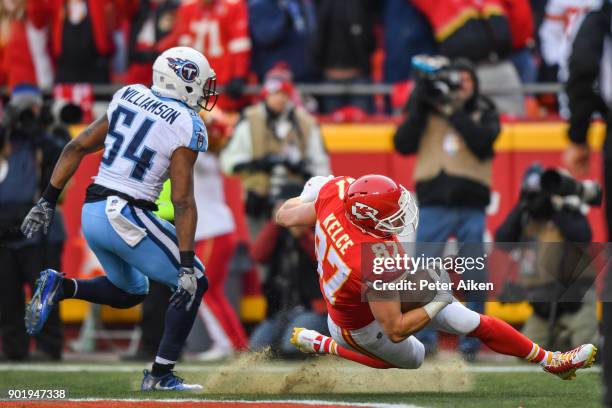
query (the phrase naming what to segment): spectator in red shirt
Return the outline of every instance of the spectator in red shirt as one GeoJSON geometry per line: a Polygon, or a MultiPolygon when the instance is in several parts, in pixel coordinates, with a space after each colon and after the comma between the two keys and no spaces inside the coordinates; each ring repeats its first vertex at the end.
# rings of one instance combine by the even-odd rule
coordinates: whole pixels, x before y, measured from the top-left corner
{"type": "Polygon", "coordinates": [[[250,64],[251,44],[248,28],[248,12],[246,2],[242,0],[186,0],[178,10],[177,21],[173,30],[159,45],[159,49],[165,49],[176,45],[193,47],[205,55],[216,73],[218,85],[225,86],[225,97],[219,99],[219,106],[224,109],[236,109],[244,105],[242,96],[250,64]]]}
{"type": "Polygon", "coordinates": [[[433,30],[439,53],[451,59],[466,58],[475,64],[478,78],[483,90],[504,88],[505,93],[491,96],[499,112],[521,117],[525,112],[525,102],[521,92],[521,81],[517,71],[509,58],[512,52],[513,38],[511,31],[509,17],[504,6],[505,0],[411,0],[413,5],[425,15],[433,30]]]}
{"type": "Polygon", "coordinates": [[[49,88],[53,81],[53,69],[49,51],[47,46],[48,42],[47,26],[50,22],[49,15],[52,5],[50,0],[19,0],[14,2],[0,2],[0,27],[0,48],[4,48],[0,53],[0,72],[0,83],[4,82],[10,87],[25,83],[35,85],[41,88],[49,88]]]}

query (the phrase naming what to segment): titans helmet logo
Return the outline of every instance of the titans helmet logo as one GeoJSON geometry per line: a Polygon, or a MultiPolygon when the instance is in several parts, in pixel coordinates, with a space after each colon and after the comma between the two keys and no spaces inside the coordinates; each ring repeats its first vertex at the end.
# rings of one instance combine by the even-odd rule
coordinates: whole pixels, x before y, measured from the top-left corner
{"type": "Polygon", "coordinates": [[[197,65],[192,61],[179,58],[167,58],[168,62],[168,66],[183,80],[189,83],[195,81],[199,74],[199,69],[197,65]]]}

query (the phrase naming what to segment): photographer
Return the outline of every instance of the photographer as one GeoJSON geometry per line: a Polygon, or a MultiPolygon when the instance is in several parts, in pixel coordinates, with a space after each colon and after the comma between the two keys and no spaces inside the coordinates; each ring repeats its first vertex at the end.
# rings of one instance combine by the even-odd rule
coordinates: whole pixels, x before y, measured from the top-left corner
{"type": "MultiPolygon", "coordinates": [[[[479,94],[478,82],[472,65],[463,59],[450,63],[445,57],[428,57],[418,56],[413,58],[414,75],[416,85],[408,104],[408,118],[399,127],[394,137],[395,149],[402,155],[416,154],[417,158],[414,173],[420,216],[416,239],[418,243],[441,243],[437,245],[419,245],[427,256],[441,256],[445,243],[451,236],[455,236],[459,244],[470,243],[461,247],[461,256],[477,257],[483,254],[482,243],[485,225],[485,208],[489,202],[492,173],[493,144],[500,131],[499,117],[492,102],[479,94]]],[[[469,359],[474,358],[479,348],[479,342],[472,338],[461,338],[460,351],[469,359]]],[[[484,308],[484,292],[466,292],[465,299],[471,309],[482,312],[484,308]]],[[[437,345],[437,333],[432,330],[422,330],[420,335],[428,353],[435,352],[437,345]]],[[[482,282],[487,278],[484,269],[470,269],[463,274],[466,279],[482,282]]]]}
{"type": "MultiPolygon", "coordinates": [[[[29,239],[24,238],[19,229],[22,220],[31,205],[38,199],[40,191],[47,183],[53,167],[66,141],[57,128],[49,135],[45,130],[45,112],[40,91],[30,86],[19,86],[14,88],[11,98],[4,112],[2,127],[2,156],[3,177],[0,181],[0,274],[3,283],[0,287],[0,329],[4,355],[8,360],[22,360],[27,358],[29,353],[29,339],[23,321],[25,302],[23,287],[26,282],[32,292],[39,273],[45,266],[59,269],[60,258],[65,235],[61,215],[57,212],[46,236],[38,234],[29,239]]],[[[61,359],[63,338],[59,313],[56,308],[37,339],[38,358],[57,360],[61,359]]]]}
{"type": "MultiPolygon", "coordinates": [[[[575,344],[593,341],[597,333],[596,298],[593,287],[595,276],[590,257],[586,250],[592,236],[590,225],[582,209],[587,204],[600,204],[601,192],[585,197],[570,195],[550,183],[551,176],[565,177],[553,169],[546,171],[537,163],[528,168],[523,178],[520,200],[497,231],[495,237],[497,242],[525,243],[516,246],[520,255],[519,280],[533,309],[533,313],[523,328],[523,333],[545,348],[556,350],[575,344]]],[[[568,184],[580,185],[574,179],[566,178],[568,184]]]]}
{"type": "Polygon", "coordinates": [[[326,175],[330,173],[328,156],[325,150],[318,126],[314,117],[293,102],[295,92],[288,71],[275,70],[269,73],[263,88],[264,100],[246,109],[241,120],[236,126],[232,137],[220,157],[223,170],[228,173],[235,173],[240,176],[247,194],[247,211],[251,235],[255,236],[259,230],[262,221],[269,216],[271,206],[268,199],[272,173],[288,181],[303,183],[310,175],[326,175]]]}
{"type": "MultiPolygon", "coordinates": [[[[290,343],[293,327],[305,327],[327,333],[327,316],[326,307],[319,288],[317,274],[313,272],[316,268],[315,245],[314,231],[307,227],[283,228],[270,219],[263,227],[253,245],[253,259],[267,265],[269,270],[263,286],[264,294],[267,300],[266,319],[257,326],[251,336],[249,344],[251,350],[260,350],[269,346],[283,357],[297,357],[304,355],[290,343]]],[[[274,194],[272,198],[275,203],[275,211],[285,199],[299,195],[303,189],[301,184],[288,184],[274,194]]]]}

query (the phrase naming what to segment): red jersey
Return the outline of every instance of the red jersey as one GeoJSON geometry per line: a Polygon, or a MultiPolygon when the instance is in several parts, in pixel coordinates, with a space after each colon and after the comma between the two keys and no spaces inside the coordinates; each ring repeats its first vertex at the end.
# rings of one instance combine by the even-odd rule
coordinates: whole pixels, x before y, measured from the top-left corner
{"type": "Polygon", "coordinates": [[[251,46],[248,28],[248,10],[245,0],[217,0],[207,3],[202,0],[188,0],[179,7],[175,26],[171,33],[159,43],[160,51],[177,45],[184,46],[189,46],[203,53],[216,73],[218,84],[224,85],[233,78],[246,78],[249,69],[251,46]]]}
{"type": "MultiPolygon", "coordinates": [[[[333,321],[342,328],[352,330],[361,328],[371,323],[374,319],[368,303],[364,296],[366,281],[370,281],[372,271],[365,271],[362,267],[362,249],[367,249],[374,244],[381,243],[385,245],[390,241],[397,242],[395,238],[385,239],[374,237],[363,232],[350,222],[345,213],[343,200],[350,184],[354,179],[347,177],[336,177],[325,184],[319,192],[315,205],[317,218],[315,230],[315,248],[318,264],[317,271],[319,275],[320,289],[326,301],[328,313],[333,321]]],[[[384,280],[386,281],[390,278],[394,279],[398,276],[391,275],[384,280]]]]}

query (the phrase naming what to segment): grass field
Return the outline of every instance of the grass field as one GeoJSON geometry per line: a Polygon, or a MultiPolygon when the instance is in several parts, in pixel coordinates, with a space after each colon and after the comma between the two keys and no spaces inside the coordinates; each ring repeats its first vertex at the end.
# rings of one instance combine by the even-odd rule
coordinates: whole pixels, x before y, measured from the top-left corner
{"type": "Polygon", "coordinates": [[[235,408],[245,406],[245,401],[260,401],[247,406],[272,406],[280,408],[329,405],[384,407],[396,406],[413,407],[553,407],[557,408],[600,407],[601,389],[599,371],[592,369],[579,373],[577,380],[567,382],[535,370],[532,366],[512,364],[494,365],[466,365],[458,361],[439,363],[426,363],[421,370],[374,370],[360,367],[331,358],[302,362],[279,362],[259,361],[250,358],[221,365],[206,365],[184,364],[179,371],[187,380],[204,384],[204,391],[187,393],[165,392],[142,393],[137,391],[143,366],[79,362],[60,365],[0,365],[0,398],[6,399],[9,389],[65,389],[71,402],[31,402],[0,401],[0,407],[41,407],[66,408],[110,407],[174,407],[178,408],[205,407],[235,408]],[[141,400],[160,400],[150,405],[141,400]]]}

